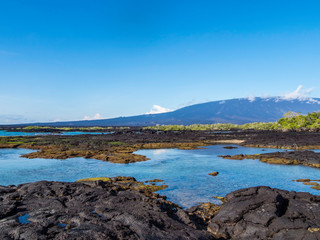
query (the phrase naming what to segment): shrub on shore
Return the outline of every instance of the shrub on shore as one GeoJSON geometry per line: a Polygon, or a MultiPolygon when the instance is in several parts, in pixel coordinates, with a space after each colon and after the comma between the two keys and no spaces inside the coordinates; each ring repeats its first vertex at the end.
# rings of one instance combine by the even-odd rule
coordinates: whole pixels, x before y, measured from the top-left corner
{"type": "Polygon", "coordinates": [[[179,131],[188,130],[195,131],[199,130],[212,131],[221,131],[244,130],[280,130],[301,131],[299,130],[310,131],[316,131],[320,130],[320,113],[318,112],[309,113],[306,115],[302,115],[298,113],[290,112],[284,114],[284,117],[275,122],[263,122],[247,123],[242,125],[226,123],[206,124],[179,125],[171,125],[151,126],[143,128],[147,129],[163,131],[179,131]]]}

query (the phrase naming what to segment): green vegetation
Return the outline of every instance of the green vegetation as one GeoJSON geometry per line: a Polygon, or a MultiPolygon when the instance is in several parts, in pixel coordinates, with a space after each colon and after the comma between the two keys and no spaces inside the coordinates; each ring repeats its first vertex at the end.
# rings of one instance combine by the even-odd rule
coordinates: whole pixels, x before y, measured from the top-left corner
{"type": "Polygon", "coordinates": [[[168,125],[156,126],[146,127],[143,129],[148,129],[164,131],[177,131],[190,130],[194,131],[201,130],[220,131],[241,130],[255,129],[256,130],[278,130],[280,126],[276,123],[270,123],[259,122],[255,123],[250,123],[241,125],[235,124],[224,124],[220,123],[214,124],[196,124],[184,126],[185,125],[168,125]]]}
{"type": "Polygon", "coordinates": [[[184,126],[185,125],[169,125],[155,126],[145,127],[144,129],[158,130],[163,131],[177,131],[190,130],[195,131],[199,130],[212,131],[219,131],[242,130],[285,130],[296,131],[300,130],[307,131],[316,131],[320,130],[320,113],[316,112],[305,115],[301,115],[300,113],[290,112],[284,114],[284,117],[275,122],[269,122],[267,123],[263,122],[249,123],[241,125],[233,124],[223,124],[219,123],[215,124],[196,124],[184,126]]]}
{"type": "Polygon", "coordinates": [[[51,129],[51,127],[47,127],[33,126],[26,126],[28,127],[24,127],[23,130],[40,130],[51,129]]]}
{"type": "Polygon", "coordinates": [[[99,181],[110,182],[112,181],[111,178],[107,177],[98,177],[94,178],[90,178],[80,179],[75,182],[91,181],[99,181]]]}
{"type": "Polygon", "coordinates": [[[294,116],[286,117],[282,118],[278,120],[278,123],[281,127],[281,129],[292,130],[320,130],[320,113],[318,112],[313,112],[315,113],[310,113],[306,115],[296,114],[294,116]]]}
{"type": "MultiPolygon", "coordinates": [[[[147,129],[163,131],[221,131],[244,130],[253,130],[296,131],[316,131],[320,130],[320,113],[318,112],[310,113],[306,115],[301,115],[300,113],[292,112],[284,113],[284,117],[280,119],[276,122],[261,122],[249,123],[241,125],[235,124],[226,123],[208,124],[195,124],[184,126],[186,125],[171,125],[153,126],[145,127],[142,129],[147,129]]],[[[53,130],[58,131],[74,131],[78,130],[83,131],[102,131],[119,130],[130,129],[130,127],[58,127],[32,126],[28,126],[23,128],[23,130],[28,131],[49,131],[53,130]]],[[[114,145],[122,145],[119,143],[114,143],[114,145]]]]}

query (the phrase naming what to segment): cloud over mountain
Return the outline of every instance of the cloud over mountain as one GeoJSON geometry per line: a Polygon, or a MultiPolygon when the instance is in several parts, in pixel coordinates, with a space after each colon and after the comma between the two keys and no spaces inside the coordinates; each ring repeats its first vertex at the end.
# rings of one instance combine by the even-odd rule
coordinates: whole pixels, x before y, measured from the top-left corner
{"type": "Polygon", "coordinates": [[[85,120],[96,120],[104,118],[100,115],[102,114],[97,113],[93,116],[86,116],[82,119],[85,120]]]}
{"type": "Polygon", "coordinates": [[[163,107],[158,105],[153,105],[149,112],[146,112],[146,114],[156,114],[169,112],[174,111],[168,108],[163,107]]]}
{"type": "Polygon", "coordinates": [[[292,91],[293,92],[288,92],[282,96],[281,97],[286,100],[290,100],[295,99],[303,100],[308,99],[308,96],[314,89],[315,88],[303,89],[303,85],[299,85],[296,90],[292,91]]]}

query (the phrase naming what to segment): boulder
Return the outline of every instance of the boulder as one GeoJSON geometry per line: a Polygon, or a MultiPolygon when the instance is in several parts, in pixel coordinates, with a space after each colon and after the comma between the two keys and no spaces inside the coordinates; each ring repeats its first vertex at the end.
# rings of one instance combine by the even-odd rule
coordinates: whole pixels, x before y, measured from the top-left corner
{"type": "Polygon", "coordinates": [[[251,187],[253,188],[242,189],[231,193],[226,196],[226,201],[222,206],[218,213],[213,216],[208,226],[208,230],[216,237],[221,237],[227,239],[302,239],[306,240],[315,239],[320,239],[320,196],[316,196],[308,193],[280,190],[267,187],[251,187]]]}

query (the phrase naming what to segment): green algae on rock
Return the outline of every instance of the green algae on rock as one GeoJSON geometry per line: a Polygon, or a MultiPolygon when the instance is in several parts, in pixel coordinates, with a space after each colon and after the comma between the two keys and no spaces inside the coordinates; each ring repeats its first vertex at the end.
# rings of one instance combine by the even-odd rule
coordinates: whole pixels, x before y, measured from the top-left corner
{"type": "Polygon", "coordinates": [[[310,187],[311,189],[320,190],[320,184],[316,182],[320,182],[320,180],[318,179],[313,180],[311,179],[297,179],[296,182],[301,182],[305,185],[309,185],[312,187],[310,187]]]}
{"type": "Polygon", "coordinates": [[[231,155],[219,156],[225,159],[239,160],[248,159],[258,159],[262,162],[271,164],[294,165],[302,165],[316,168],[320,168],[320,153],[315,153],[314,151],[310,151],[304,150],[306,151],[294,151],[278,152],[259,154],[241,154],[230,156],[231,155]]]}
{"type": "MultiPolygon", "coordinates": [[[[100,177],[90,178],[80,179],[75,182],[93,182],[100,181],[108,183],[111,183],[117,186],[127,189],[132,189],[139,190],[147,192],[154,192],[165,189],[169,186],[164,184],[160,185],[152,185],[154,184],[149,185],[142,182],[138,181],[133,177],[127,177],[119,176],[117,177],[111,177],[113,178],[105,177],[100,177]]],[[[148,182],[153,183],[154,180],[148,180],[150,181],[145,181],[148,182]]],[[[157,182],[163,182],[163,180],[154,179],[159,181],[157,182]]]]}

